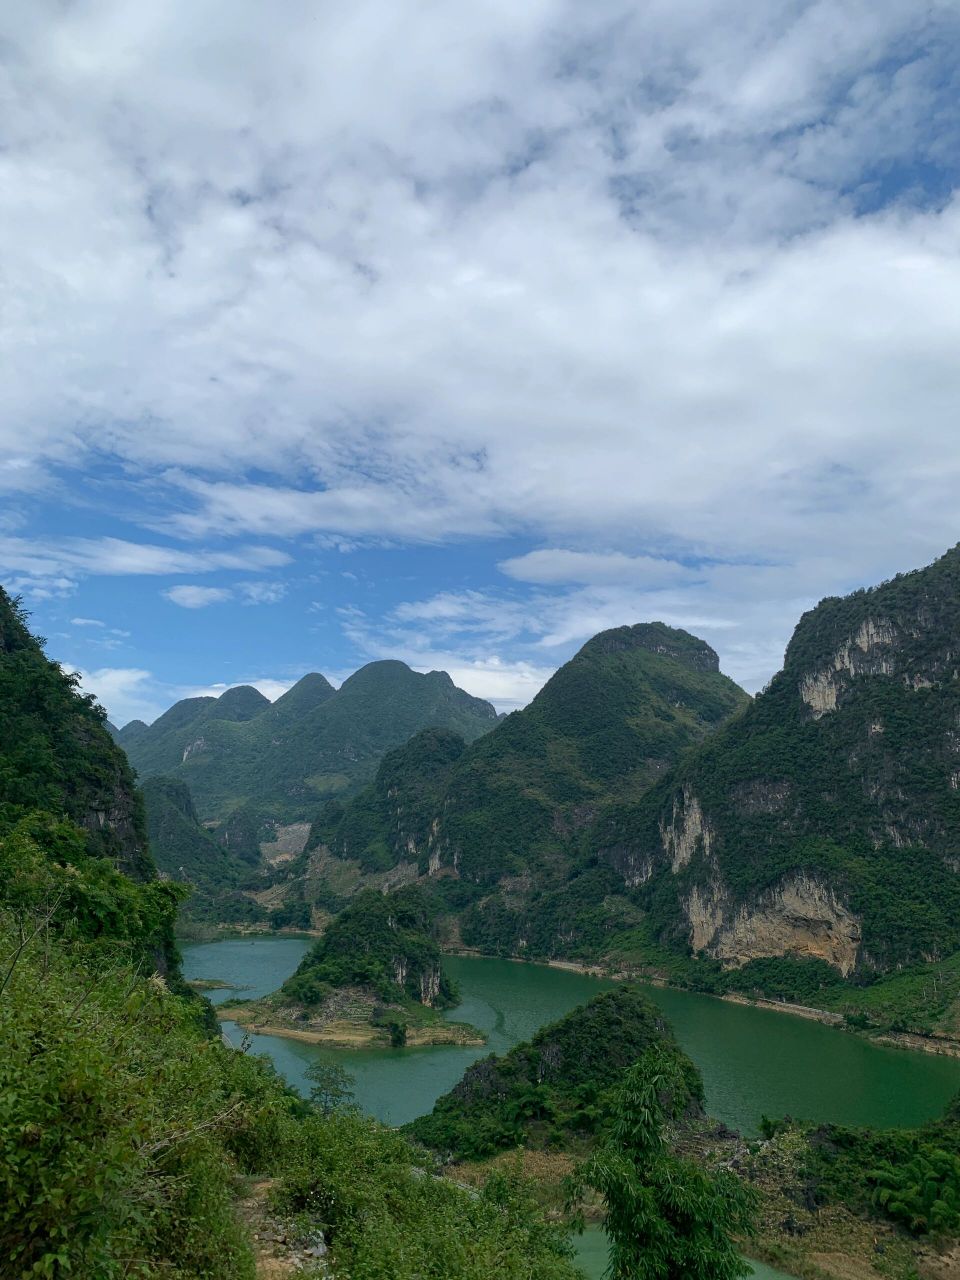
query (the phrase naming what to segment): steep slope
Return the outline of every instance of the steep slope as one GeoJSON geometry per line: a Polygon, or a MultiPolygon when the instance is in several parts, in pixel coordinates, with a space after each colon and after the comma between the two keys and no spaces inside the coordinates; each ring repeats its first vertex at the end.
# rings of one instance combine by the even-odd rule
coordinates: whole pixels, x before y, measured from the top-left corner
{"type": "Polygon", "coordinates": [[[158,776],[145,780],[142,790],[146,811],[150,848],[159,871],[172,880],[191,887],[192,895],[181,905],[180,918],[199,920],[212,918],[225,922],[251,921],[262,918],[265,913],[237,887],[246,869],[232,846],[214,838],[199,822],[188,787],[179,780],[158,776]]]}
{"type": "Polygon", "coordinates": [[[203,751],[207,745],[204,735],[217,734],[223,724],[243,724],[268,710],[271,704],[259,691],[249,686],[241,686],[227,690],[218,697],[207,696],[181,700],[148,727],[135,720],[120,731],[118,738],[141,777],[170,773],[181,765],[194,752],[203,751]]]}
{"type": "Polygon", "coordinates": [[[228,694],[217,700],[195,699],[175,706],[129,745],[130,758],[143,777],[159,771],[187,782],[201,817],[223,819],[240,806],[252,807],[260,816],[287,821],[312,816],[321,797],[350,792],[371,778],[382,755],[427,725],[456,730],[471,740],[496,724],[496,714],[491,705],[458,689],[446,673],[417,674],[401,662],[374,662],[355,673],[336,692],[321,675],[308,675],[273,704],[248,717],[220,718],[221,707],[228,694]]]}
{"type": "Polygon", "coordinates": [[[679,1047],[660,1010],[640,991],[626,986],[602,993],[553,1024],[541,1028],[529,1042],[520,1043],[503,1056],[490,1056],[470,1066],[453,1090],[439,1098],[431,1113],[412,1122],[407,1129],[417,1140],[449,1157],[474,1159],[519,1146],[554,1146],[593,1134],[602,1113],[599,1105],[606,1090],[654,1044],[678,1061],[696,1111],[703,1102],[703,1087],[698,1070],[679,1047]]]}
{"type": "MultiPolygon", "coordinates": [[[[463,912],[463,941],[489,949],[536,954],[565,954],[588,942],[586,934],[607,927],[595,914],[608,896],[622,894],[623,887],[609,867],[596,869],[582,853],[583,831],[612,800],[641,795],[662,772],[748,701],[747,695],[719,672],[718,656],[708,645],[685,632],[656,623],[619,628],[599,634],[557,672],[527,708],[506,718],[489,734],[464,749],[448,736],[422,735],[384,759],[373,784],[346,806],[329,805],[317,821],[308,844],[315,866],[325,853],[356,862],[365,873],[413,863],[421,875],[431,875],[453,911],[463,912]]],[[[618,902],[610,916],[611,926],[630,904],[618,902]]]]}
{"type": "Polygon", "coordinates": [[[110,859],[134,879],[143,881],[153,877],[155,870],[148,851],[143,809],[126,757],[110,737],[103,713],[92,700],[77,693],[77,682],[45,657],[40,643],[29,632],[19,606],[0,587],[0,836],[33,810],[68,818],[85,832],[89,854],[110,859]]]}
{"type": "Polygon", "coordinates": [[[589,834],[602,862],[639,891],[660,939],[735,966],[781,956],[819,959],[846,976],[944,956],[960,947],[960,550],[956,548],[930,566],[847,597],[827,599],[802,618],[788,647],[783,669],[748,710],[688,757],[639,802],[602,818],[589,834]]]}

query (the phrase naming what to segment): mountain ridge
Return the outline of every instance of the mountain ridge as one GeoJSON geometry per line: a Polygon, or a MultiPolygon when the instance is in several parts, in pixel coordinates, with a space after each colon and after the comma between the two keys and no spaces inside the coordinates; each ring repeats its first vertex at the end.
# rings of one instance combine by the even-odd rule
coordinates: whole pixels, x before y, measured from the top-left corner
{"type": "Polygon", "coordinates": [[[382,754],[428,725],[453,728],[472,739],[497,723],[493,706],[460,690],[446,673],[418,674],[399,661],[367,663],[335,689],[320,673],[309,673],[272,704],[251,687],[230,689],[218,698],[202,697],[178,702],[148,728],[118,734],[140,776],[169,776],[188,783],[200,817],[223,822],[236,808],[254,807],[263,819],[287,821],[312,816],[323,795],[354,791],[372,775],[382,754]]]}

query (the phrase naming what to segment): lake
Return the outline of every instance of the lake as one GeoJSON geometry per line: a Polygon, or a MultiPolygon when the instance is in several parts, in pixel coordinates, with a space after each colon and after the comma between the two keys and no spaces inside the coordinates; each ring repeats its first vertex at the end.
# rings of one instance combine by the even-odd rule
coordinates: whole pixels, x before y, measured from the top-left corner
{"type": "MultiPolygon", "coordinates": [[[[660,1006],[683,1047],[703,1073],[707,1112],[745,1134],[756,1135],[763,1114],[878,1127],[913,1126],[938,1115],[960,1086],[960,1061],[876,1045],[858,1036],[811,1021],[693,993],[648,986],[648,995],[660,1006]]],[[[461,1003],[446,1016],[475,1025],[489,1036],[486,1047],[435,1046],[417,1049],[333,1050],[272,1036],[252,1035],[252,1051],[268,1054],[290,1083],[307,1093],[306,1069],[317,1060],[339,1063],[354,1077],[356,1100],[363,1109],[391,1125],[400,1125],[430,1110],[436,1098],[454,1086],[470,1063],[489,1053],[501,1053],[615,983],[565,970],[498,959],[448,956],[444,965],[461,990],[461,1003]]],[[[215,1004],[236,995],[255,999],[276,989],[294,970],[311,943],[307,938],[240,938],[183,947],[185,977],[223,980],[245,990],[207,992],[215,1004]]],[[[594,1228],[579,1241],[579,1262],[590,1277],[601,1277],[605,1258],[603,1233],[594,1228]]],[[[242,1030],[228,1020],[222,1025],[234,1044],[242,1040],[242,1030]]],[[[758,1280],[774,1280],[782,1274],[754,1263],[758,1280]]]]}

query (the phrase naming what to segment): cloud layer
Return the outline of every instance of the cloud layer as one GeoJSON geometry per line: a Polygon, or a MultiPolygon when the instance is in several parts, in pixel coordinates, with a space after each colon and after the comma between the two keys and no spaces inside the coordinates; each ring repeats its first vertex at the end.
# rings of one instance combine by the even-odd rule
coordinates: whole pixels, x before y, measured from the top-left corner
{"type": "MultiPolygon", "coordinates": [[[[379,652],[424,625],[436,636],[404,651],[443,656],[484,683],[515,669],[514,699],[590,628],[654,615],[699,627],[749,684],[767,678],[798,610],[815,598],[927,561],[957,538],[960,312],[956,5],[938,0],[726,0],[448,5],[422,0],[401,12],[381,0],[323,5],[291,0],[280,23],[253,0],[36,3],[7,14],[1,69],[5,110],[0,235],[7,246],[1,338],[7,370],[0,428],[0,490],[32,520],[31,501],[80,505],[68,535],[43,541],[15,529],[0,536],[0,567],[55,597],[86,574],[262,573],[335,542],[412,546],[517,540],[482,588],[411,591],[410,601],[364,608],[363,652],[379,652]],[[79,538],[104,472],[120,494],[129,537],[79,538]]],[[[191,608],[257,596],[222,580],[164,586],[169,601],[191,608]]],[[[282,587],[266,581],[261,599],[276,602],[282,587]]]]}

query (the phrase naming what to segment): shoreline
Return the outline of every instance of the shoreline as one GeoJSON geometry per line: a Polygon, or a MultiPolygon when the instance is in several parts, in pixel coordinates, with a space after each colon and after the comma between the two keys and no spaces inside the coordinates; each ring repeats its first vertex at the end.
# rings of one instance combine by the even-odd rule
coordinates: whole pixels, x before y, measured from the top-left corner
{"type": "MultiPolygon", "coordinates": [[[[216,1006],[218,1021],[232,1021],[245,1030],[254,1034],[274,1036],[327,1047],[359,1050],[391,1047],[388,1033],[381,1027],[354,1022],[332,1022],[325,1027],[312,1029],[291,1027],[281,1022],[257,1022],[252,1010],[230,1007],[229,1002],[216,1006]],[[253,1016],[244,1018],[245,1012],[253,1016]]],[[[413,1048],[434,1046],[483,1047],[487,1042],[485,1037],[466,1032],[466,1023],[444,1023],[425,1027],[407,1026],[406,1043],[398,1048],[413,1048]]]]}
{"type": "Polygon", "coordinates": [[[749,997],[739,993],[719,994],[682,987],[656,974],[640,974],[629,969],[611,970],[598,963],[555,959],[537,960],[520,957],[490,957],[479,951],[467,948],[451,948],[443,953],[468,958],[494,958],[505,959],[515,963],[536,965],[563,970],[610,981],[627,981],[702,996],[729,1003],[758,1008],[817,1022],[837,1030],[855,1034],[874,1044],[937,1056],[960,1058],[960,1040],[911,1032],[879,1031],[873,1034],[866,1030],[848,1025],[839,1012],[762,997],[749,997]]]}
{"type": "MultiPolygon", "coordinates": [[[[530,959],[519,956],[491,956],[479,950],[462,946],[442,948],[443,954],[478,959],[501,959],[514,963],[559,969],[609,981],[627,981],[702,996],[729,1003],[753,1007],[817,1022],[837,1030],[855,1034],[872,1043],[909,1051],[960,1059],[960,1040],[915,1032],[871,1031],[848,1025],[839,1012],[766,997],[751,997],[738,993],[718,994],[680,986],[657,974],[641,973],[628,969],[611,970],[600,963],[557,959],[530,959]]],[[[239,937],[292,938],[312,939],[322,935],[314,931],[294,930],[234,929],[221,930],[207,942],[224,941],[239,937]]],[[[177,938],[178,944],[205,945],[197,939],[177,938]]],[[[299,1038],[303,1034],[290,1029],[289,1038],[299,1038]]],[[[282,1034],[272,1029],[269,1034],[282,1034]]]]}

